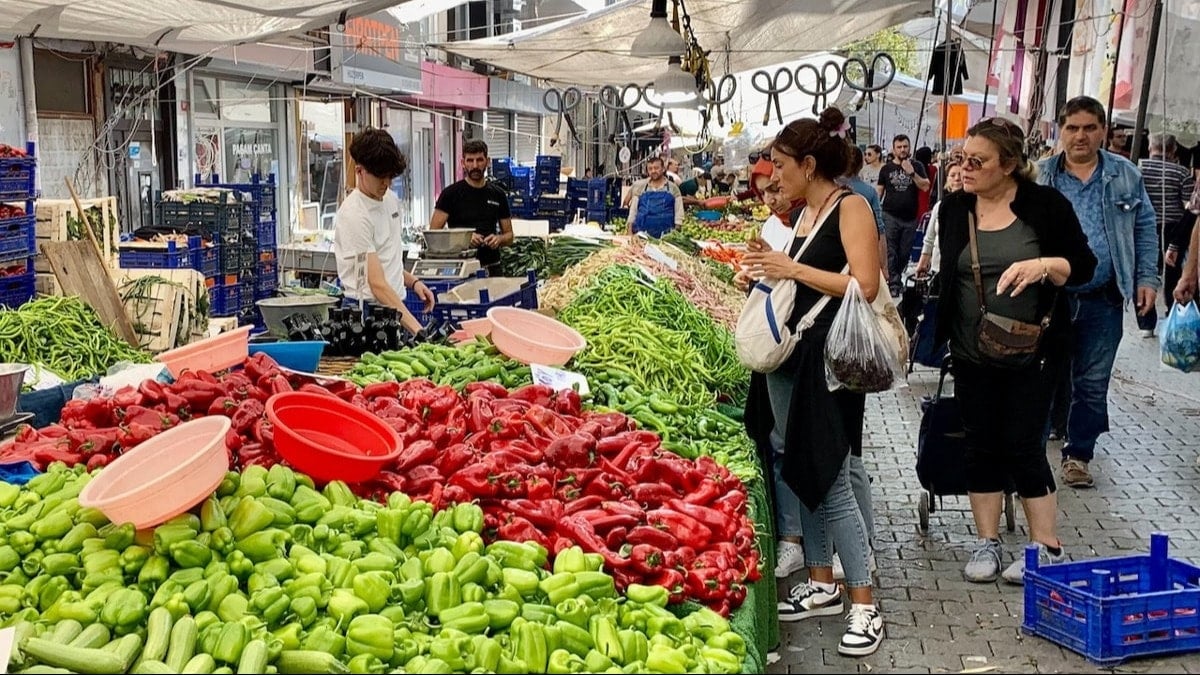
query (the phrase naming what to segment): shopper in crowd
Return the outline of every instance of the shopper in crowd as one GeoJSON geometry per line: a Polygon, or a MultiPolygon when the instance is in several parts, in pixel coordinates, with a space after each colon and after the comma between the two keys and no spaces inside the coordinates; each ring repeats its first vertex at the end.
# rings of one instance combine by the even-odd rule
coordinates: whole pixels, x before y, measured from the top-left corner
{"type": "Polygon", "coordinates": [[[695,168],[693,177],[679,185],[682,201],[685,206],[699,206],[714,193],[711,177],[707,172],[700,168],[695,168]]]}
{"type": "Polygon", "coordinates": [[[669,158],[666,163],[666,175],[670,181],[677,185],[681,184],[683,180],[679,172],[680,168],[679,161],[673,158],[669,158]]]}
{"type": "Polygon", "coordinates": [[[1187,255],[1181,258],[1181,264],[1180,278],[1175,288],[1174,297],[1175,301],[1185,303],[1192,301],[1197,295],[1198,278],[1200,278],[1200,223],[1196,217],[1200,212],[1200,184],[1196,185],[1193,192],[1188,211],[1191,217],[1192,225],[1187,255]]]}
{"type": "Polygon", "coordinates": [[[769,444],[783,454],[782,477],[798,496],[809,579],[792,588],[786,601],[779,603],[779,620],[792,621],[842,613],[842,592],[833,577],[833,553],[836,548],[844,565],[851,606],[838,650],[841,654],[859,656],[874,653],[883,638],[883,618],[874,603],[869,565],[870,551],[866,525],[854,495],[850,477],[850,452],[861,445],[865,395],[828,388],[823,354],[828,332],[851,278],[856,279],[868,301],[880,292],[876,225],[868,202],[835,183],[846,171],[849,160],[846,119],[837,108],[827,108],[819,120],[803,119],[790,122],[776,138],[771,150],[775,181],[785,199],[805,199],[806,209],[797,220],[793,242],[785,251],[772,251],[762,239],[750,243],[744,263],[755,278],[794,279],[798,290],[789,324],[795,328],[800,318],[826,293],[833,298],[803,335],[789,359],[774,372],[752,378],[746,416],[747,430],[760,446],[769,444]],[[798,260],[794,259],[811,231],[828,218],[798,260]]]}
{"type": "Polygon", "coordinates": [[[647,163],[648,177],[634,184],[630,192],[629,223],[631,234],[643,231],[654,237],[660,237],[672,229],[681,225],[684,211],[682,196],[678,187],[666,177],[664,160],[658,157],[652,157],[647,163]]]}
{"type": "Polygon", "coordinates": [[[939,169],[933,159],[933,150],[927,146],[922,146],[913,153],[914,160],[926,168],[926,175],[930,183],[930,189],[917,192],[918,201],[917,218],[919,223],[924,217],[936,204],[939,197],[937,187],[939,176],[939,169]]]}
{"type": "Polygon", "coordinates": [[[864,165],[859,175],[862,180],[868,184],[874,186],[878,184],[878,177],[885,160],[882,147],[876,144],[872,144],[867,146],[863,153],[864,165]]]}
{"type": "Polygon", "coordinates": [[[838,182],[848,187],[868,201],[874,215],[879,236],[879,245],[881,264],[881,269],[887,274],[886,262],[887,256],[886,241],[884,235],[885,228],[881,203],[874,183],[868,183],[860,177],[864,168],[864,153],[856,146],[851,146],[851,153],[850,164],[845,175],[838,182]]]}
{"type": "MultiPolygon", "coordinates": [[[[1194,216],[1185,209],[1195,186],[1193,172],[1178,163],[1176,138],[1172,135],[1157,133],[1149,136],[1149,158],[1139,161],[1139,167],[1156,216],[1160,246],[1159,266],[1163,274],[1163,299],[1169,312],[1173,299],[1173,293],[1180,276],[1180,260],[1187,252],[1194,216]]],[[[1145,337],[1153,337],[1157,321],[1157,308],[1153,307],[1147,314],[1138,317],[1138,324],[1145,337]]]]}
{"type": "Polygon", "coordinates": [[[1071,356],[1071,402],[1068,415],[1066,442],[1062,449],[1062,482],[1073,488],[1093,487],[1094,480],[1089,467],[1099,435],[1109,430],[1107,396],[1112,370],[1123,331],[1124,307],[1133,299],[1138,316],[1153,311],[1160,282],[1157,267],[1159,245],[1155,214],[1139,171],[1129,160],[1101,149],[1108,130],[1104,107],[1092,97],[1077,97],[1066,102],[1058,117],[1063,152],[1039,163],[1038,182],[1057,188],[1072,204],[1099,264],[1093,277],[1068,288],[1074,339],[1071,356]]]}
{"type": "Polygon", "coordinates": [[[488,162],[488,149],[485,141],[474,139],[464,143],[462,161],[466,174],[465,178],[445,188],[437,199],[429,226],[433,230],[449,227],[474,229],[470,244],[477,249],[476,256],[480,264],[492,276],[500,276],[500,248],[512,245],[514,240],[510,210],[507,195],[501,187],[485,179],[488,162]]]}
{"type": "MultiPolygon", "coordinates": [[[[1039,546],[1041,561],[1053,562],[1065,559],[1056,529],[1055,479],[1045,453],[1044,437],[1057,369],[1065,367],[1071,348],[1068,300],[1062,286],[1087,282],[1097,263],[1070,202],[1056,190],[1034,183],[1035,167],[1024,155],[1024,133],[1015,123],[998,117],[982,120],[969,129],[963,160],[963,191],[947,195],[939,209],[941,257],[945,264],[938,278],[939,295],[938,340],[949,339],[955,388],[966,436],[964,466],[967,487],[979,541],[963,573],[968,582],[992,582],[1001,574],[1002,558],[999,525],[1005,489],[1013,489],[1021,497],[1032,541],[1039,546]],[[1034,354],[996,355],[980,337],[988,315],[1046,327],[1034,354]]],[[[1022,583],[1025,557],[1019,552],[1014,563],[1002,571],[1005,581],[1022,583]]]]}
{"type": "MultiPolygon", "coordinates": [[[[922,277],[937,273],[940,268],[940,252],[938,248],[939,209],[934,208],[931,212],[923,241],[922,252],[916,270],[917,277],[922,277]]],[[[946,177],[946,182],[944,186],[944,197],[963,189],[963,169],[961,165],[962,153],[950,157],[955,161],[947,166],[946,177]]]]}
{"type": "Polygon", "coordinates": [[[910,139],[901,133],[893,139],[892,150],[895,158],[881,168],[877,183],[877,189],[882,200],[888,253],[888,278],[892,296],[899,295],[901,279],[910,257],[910,251],[918,223],[918,192],[930,190],[930,182],[926,176],[925,167],[919,162],[910,159],[910,139]]]}
{"type": "Polygon", "coordinates": [[[404,328],[415,334],[423,328],[404,304],[408,289],[424,302],[424,311],[429,312],[434,308],[435,296],[425,284],[405,270],[403,258],[401,203],[391,188],[392,180],[406,171],[406,160],[389,133],[381,129],[365,129],[352,138],[349,151],[354,164],[355,187],[344,199],[334,218],[334,255],[345,298],[359,305],[379,304],[398,311],[404,328]]]}

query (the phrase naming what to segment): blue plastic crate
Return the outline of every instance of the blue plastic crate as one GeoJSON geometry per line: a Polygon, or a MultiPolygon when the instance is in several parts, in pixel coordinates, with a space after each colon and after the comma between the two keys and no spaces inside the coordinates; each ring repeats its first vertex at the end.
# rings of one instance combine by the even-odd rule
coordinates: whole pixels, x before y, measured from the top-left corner
{"type": "Polygon", "coordinates": [[[562,160],[561,156],[556,156],[538,155],[536,158],[536,166],[539,168],[548,167],[552,167],[556,170],[560,169],[562,164],[562,160]]]}
{"type": "Polygon", "coordinates": [[[1168,557],[1168,536],[1155,532],[1151,537],[1150,555],[1107,558],[1058,564],[1039,567],[1035,548],[1026,550],[1023,631],[1048,639],[1083,655],[1097,665],[1111,666],[1133,657],[1200,650],[1200,567],[1168,557]]]}
{"type": "Polygon", "coordinates": [[[566,194],[568,198],[587,198],[589,187],[589,182],[587,179],[567,178],[566,194]]]}
{"type": "Polygon", "coordinates": [[[26,147],[27,157],[13,158],[0,158],[0,198],[11,200],[30,198],[36,194],[36,167],[35,148],[34,144],[30,143],[26,147]]]}
{"type": "Polygon", "coordinates": [[[551,232],[555,232],[563,230],[571,218],[567,216],[551,216],[546,219],[549,221],[549,228],[551,232]]]}
{"type": "Polygon", "coordinates": [[[532,190],[533,176],[533,170],[528,167],[513,166],[511,169],[511,189],[523,194],[528,194],[532,190]]]}
{"type": "Polygon", "coordinates": [[[11,308],[18,307],[31,299],[35,293],[35,274],[32,266],[27,265],[25,274],[16,275],[0,278],[0,306],[11,308]]]}
{"type": "Polygon", "coordinates": [[[539,179],[535,181],[532,190],[533,196],[550,195],[558,194],[560,185],[557,178],[551,179],[539,179]]]}
{"type": "Polygon", "coordinates": [[[216,285],[209,288],[210,306],[210,316],[223,317],[234,316],[238,314],[241,304],[241,294],[242,288],[240,284],[230,284],[226,285],[216,285]]]}
{"type": "Polygon", "coordinates": [[[220,248],[217,246],[208,246],[202,245],[198,248],[192,249],[190,254],[191,260],[190,267],[201,272],[205,277],[214,276],[219,273],[220,257],[220,248]]]}
{"type": "Polygon", "coordinates": [[[0,261],[5,261],[32,256],[36,254],[36,216],[33,214],[0,220],[0,261]]]}
{"type": "Polygon", "coordinates": [[[493,158],[491,165],[491,175],[498,179],[510,176],[513,165],[510,158],[505,157],[503,158],[493,158]]]}
{"type": "Polygon", "coordinates": [[[563,197],[549,196],[543,195],[538,201],[537,207],[539,212],[550,213],[559,212],[563,213],[567,212],[570,207],[569,199],[563,197]]]}
{"type": "Polygon", "coordinates": [[[170,269],[194,267],[195,257],[193,253],[201,251],[202,241],[198,236],[188,237],[188,246],[181,246],[175,241],[168,241],[166,248],[128,247],[122,244],[119,250],[119,260],[121,268],[159,268],[170,269]]]}
{"type": "Polygon", "coordinates": [[[609,181],[604,178],[594,178],[587,181],[587,209],[596,210],[606,208],[608,204],[609,194],[609,181]]]}
{"type": "MultiPolygon", "coordinates": [[[[537,278],[535,272],[531,270],[527,274],[527,280],[519,290],[509,295],[497,298],[489,298],[485,290],[481,292],[481,302],[477,304],[471,303],[444,303],[439,301],[433,310],[432,317],[443,323],[460,323],[465,320],[485,317],[490,308],[500,306],[518,307],[533,310],[538,308],[537,287],[537,278]]],[[[412,312],[413,308],[406,297],[406,304],[412,312]]],[[[417,309],[424,309],[418,303],[417,309]]]]}
{"type": "Polygon", "coordinates": [[[588,209],[586,213],[586,219],[589,221],[594,221],[605,225],[608,221],[608,209],[597,209],[599,210],[588,209]]]}
{"type": "Polygon", "coordinates": [[[275,175],[271,174],[264,180],[261,175],[253,175],[250,183],[221,183],[219,175],[213,175],[210,183],[204,184],[199,175],[194,176],[196,185],[204,185],[231,190],[249,196],[248,200],[243,197],[244,202],[251,207],[250,214],[252,221],[259,222],[273,221],[276,219],[277,205],[275,175]]]}

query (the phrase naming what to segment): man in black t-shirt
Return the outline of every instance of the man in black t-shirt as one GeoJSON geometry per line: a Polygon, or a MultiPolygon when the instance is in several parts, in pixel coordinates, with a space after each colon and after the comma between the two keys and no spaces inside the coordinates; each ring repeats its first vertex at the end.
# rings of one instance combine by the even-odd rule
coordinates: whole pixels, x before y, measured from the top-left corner
{"type": "Polygon", "coordinates": [[[917,230],[918,192],[930,190],[930,182],[926,176],[925,168],[921,162],[910,159],[911,145],[908,136],[901,134],[894,137],[892,149],[894,159],[880,168],[877,190],[881,198],[888,252],[889,286],[894,296],[899,294],[903,274],[910,256],[910,250],[917,230]]]}
{"type": "Polygon", "coordinates": [[[488,151],[486,143],[480,140],[469,140],[463,145],[463,166],[466,173],[465,178],[445,188],[439,196],[429,226],[431,230],[447,227],[474,229],[471,245],[477,249],[476,257],[491,276],[499,276],[500,247],[512,245],[514,237],[507,195],[502,188],[485,180],[488,161],[488,151]]]}

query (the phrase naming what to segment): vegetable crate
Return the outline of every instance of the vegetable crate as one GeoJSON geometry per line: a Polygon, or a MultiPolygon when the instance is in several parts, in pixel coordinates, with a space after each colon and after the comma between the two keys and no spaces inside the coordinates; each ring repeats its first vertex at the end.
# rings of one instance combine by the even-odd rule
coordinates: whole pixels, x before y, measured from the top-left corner
{"type": "Polygon", "coordinates": [[[202,178],[198,173],[195,178],[196,186],[216,187],[235,191],[250,198],[242,200],[251,205],[251,215],[253,222],[262,223],[276,221],[277,205],[277,196],[276,183],[274,174],[269,175],[265,181],[261,175],[254,175],[249,183],[221,183],[219,175],[213,175],[211,182],[206,185],[202,182],[202,178]]]}
{"type": "Polygon", "coordinates": [[[188,237],[188,243],[186,247],[182,247],[175,241],[168,241],[166,248],[124,244],[119,247],[119,254],[120,266],[125,269],[136,268],[165,268],[169,269],[193,267],[195,262],[201,254],[202,240],[199,236],[188,237]]]}
{"type": "Polygon", "coordinates": [[[210,316],[221,317],[236,316],[240,309],[242,288],[240,284],[216,285],[209,287],[210,305],[210,316]]]}
{"type": "Polygon", "coordinates": [[[1200,567],[1168,557],[1168,536],[1155,532],[1151,537],[1150,555],[1107,558],[1039,567],[1036,548],[1026,550],[1025,590],[1023,631],[1046,638],[1081,654],[1097,665],[1111,666],[1133,657],[1171,653],[1200,651],[1200,567]]]}
{"type": "Polygon", "coordinates": [[[183,228],[189,226],[199,227],[205,231],[221,237],[223,241],[233,236],[240,237],[242,231],[244,210],[243,205],[235,203],[231,204],[218,204],[198,202],[189,203],[168,201],[158,202],[159,221],[163,226],[183,228]]]}
{"type": "Polygon", "coordinates": [[[608,210],[603,208],[594,210],[589,208],[586,213],[586,217],[588,221],[594,221],[603,225],[607,223],[609,214],[608,210]]]}
{"type": "Polygon", "coordinates": [[[31,299],[35,292],[35,273],[32,269],[25,273],[6,277],[0,277],[0,306],[11,308],[18,307],[31,299]]]}
{"type": "Polygon", "coordinates": [[[205,276],[214,276],[219,273],[220,259],[220,248],[217,246],[207,246],[201,245],[198,250],[192,250],[190,267],[200,272],[205,276]]]}
{"type": "Polygon", "coordinates": [[[11,200],[22,200],[34,197],[36,192],[36,166],[35,147],[34,143],[28,143],[26,150],[28,157],[6,157],[0,158],[0,198],[11,200]]]}
{"type": "Polygon", "coordinates": [[[35,255],[37,249],[36,226],[36,216],[30,212],[28,215],[13,217],[0,220],[0,261],[28,258],[35,255]]]}
{"type": "MultiPolygon", "coordinates": [[[[79,212],[72,199],[38,199],[34,209],[36,216],[36,235],[39,251],[41,242],[59,242],[86,239],[87,235],[79,212]]],[[[91,199],[80,199],[81,204],[89,216],[89,220],[101,249],[101,257],[111,269],[118,269],[120,265],[119,252],[120,228],[116,198],[111,196],[91,199]]],[[[44,256],[38,254],[37,259],[37,273],[52,273],[44,256]]]]}
{"type": "Polygon", "coordinates": [[[510,184],[509,189],[513,192],[524,197],[528,197],[532,194],[533,186],[533,172],[531,168],[527,167],[518,167],[514,166],[511,170],[510,184]]]}
{"type": "Polygon", "coordinates": [[[255,236],[258,248],[261,250],[268,249],[275,249],[277,246],[277,233],[275,220],[258,222],[255,227],[255,236]]]}
{"type": "Polygon", "coordinates": [[[460,323],[465,320],[487,317],[487,311],[493,307],[506,306],[534,310],[538,309],[537,282],[536,273],[531,269],[527,274],[527,280],[518,291],[503,297],[490,299],[486,290],[480,290],[480,303],[446,303],[440,302],[433,308],[432,317],[443,323],[460,323]]]}
{"type": "Polygon", "coordinates": [[[609,180],[605,178],[595,178],[587,180],[587,208],[591,210],[607,209],[610,191],[609,180]]]}
{"type": "MultiPolygon", "coordinates": [[[[415,294],[410,292],[405,295],[405,306],[420,324],[425,325],[432,316],[424,313],[424,303],[417,298],[415,294]]],[[[467,279],[441,279],[437,280],[427,279],[420,279],[438,298],[442,294],[467,281],[467,279]]],[[[475,278],[482,278],[485,274],[481,271],[475,278]]]]}

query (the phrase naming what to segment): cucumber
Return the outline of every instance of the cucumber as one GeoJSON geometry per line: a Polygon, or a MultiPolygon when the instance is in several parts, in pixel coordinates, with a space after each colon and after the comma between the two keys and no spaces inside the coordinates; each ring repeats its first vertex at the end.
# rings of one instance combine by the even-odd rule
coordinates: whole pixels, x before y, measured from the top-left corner
{"type": "Polygon", "coordinates": [[[171,629],[169,645],[165,663],[175,672],[179,672],[187,665],[194,655],[199,632],[196,622],[190,615],[185,615],[178,620],[171,629]]]}
{"type": "Polygon", "coordinates": [[[173,620],[169,610],[164,607],[158,607],[151,611],[147,621],[146,641],[141,658],[147,661],[163,661],[166,656],[171,637],[173,620]]]}
{"type": "Polygon", "coordinates": [[[120,654],[102,649],[72,647],[42,638],[29,638],[25,644],[25,650],[28,655],[45,665],[55,667],[82,674],[119,675],[125,672],[129,664],[125,662],[120,654]]]}
{"type": "Polygon", "coordinates": [[[99,648],[109,643],[111,639],[110,631],[103,623],[93,623],[87,627],[73,640],[68,645],[72,647],[89,648],[99,648]]]}
{"type": "Polygon", "coordinates": [[[155,660],[146,660],[135,666],[131,673],[136,675],[141,674],[147,675],[166,674],[170,674],[175,672],[168,667],[165,663],[155,660]]]}
{"type": "Polygon", "coordinates": [[[243,650],[237,666],[237,673],[261,675],[265,670],[269,657],[267,643],[261,639],[253,639],[247,643],[243,650]]]}
{"type": "Polygon", "coordinates": [[[280,673],[302,675],[328,673],[336,675],[344,675],[349,672],[347,667],[338,659],[330,654],[313,650],[283,650],[276,663],[280,673]]]}
{"type": "Polygon", "coordinates": [[[53,631],[47,638],[53,641],[65,645],[69,644],[82,633],[84,629],[81,623],[72,619],[66,619],[57,623],[53,631]]]}
{"type": "Polygon", "coordinates": [[[212,656],[204,653],[193,656],[182,669],[181,673],[188,674],[203,674],[212,673],[216,668],[216,663],[212,656]]]}

